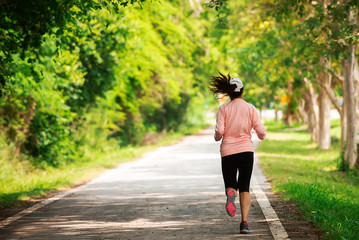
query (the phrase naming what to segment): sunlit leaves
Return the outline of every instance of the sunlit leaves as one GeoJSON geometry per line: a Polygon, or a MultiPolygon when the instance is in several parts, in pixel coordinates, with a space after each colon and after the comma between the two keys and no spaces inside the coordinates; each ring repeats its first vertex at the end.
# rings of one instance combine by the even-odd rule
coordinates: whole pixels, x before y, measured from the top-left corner
{"type": "Polygon", "coordinates": [[[325,5],[317,1],[276,1],[275,5],[273,5],[277,11],[268,13],[277,18],[278,22],[285,21],[285,19],[291,16],[295,18],[296,17],[301,20],[300,25],[297,25],[297,31],[300,37],[312,44],[316,45],[322,54],[335,56],[337,58],[345,56],[345,48],[350,45],[357,43],[359,40],[357,33],[359,29],[358,24],[351,24],[349,18],[349,13],[350,9],[354,10],[356,15],[358,14],[358,10],[359,3],[354,0],[346,1],[342,2],[338,1],[326,1],[325,5]]]}
{"type": "MultiPolygon", "coordinates": [[[[0,66],[1,70],[6,73],[1,82],[4,86],[2,92],[4,97],[0,100],[0,112],[5,114],[0,116],[1,126],[5,133],[11,131],[13,137],[8,141],[15,141],[21,152],[31,155],[35,164],[57,166],[82,158],[78,147],[84,139],[76,139],[76,135],[83,125],[91,127],[83,131],[101,132],[101,136],[116,139],[119,145],[142,144],[146,134],[160,133],[179,129],[181,125],[201,118],[207,80],[210,72],[214,72],[223,55],[220,51],[210,49],[214,41],[211,34],[212,22],[207,19],[212,17],[207,13],[202,16],[194,16],[187,1],[157,2],[129,1],[78,1],[68,1],[64,12],[55,12],[63,19],[59,22],[49,20],[46,30],[40,34],[38,43],[14,47],[0,51],[0,57],[4,60],[0,66]]],[[[20,39],[12,38],[11,42],[21,43],[20,39]]],[[[50,4],[61,4],[61,1],[51,1],[50,4]]],[[[24,33],[17,31],[18,36],[24,33]]],[[[48,21],[44,19],[38,21],[48,21]]]]}

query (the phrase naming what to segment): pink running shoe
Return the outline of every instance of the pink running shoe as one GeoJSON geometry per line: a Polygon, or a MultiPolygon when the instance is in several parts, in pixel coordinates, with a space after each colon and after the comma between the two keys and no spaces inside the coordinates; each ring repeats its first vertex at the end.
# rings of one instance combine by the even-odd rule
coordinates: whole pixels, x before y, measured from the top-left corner
{"type": "Polygon", "coordinates": [[[236,194],[234,189],[230,189],[229,191],[228,189],[227,195],[226,210],[228,215],[232,217],[234,217],[236,213],[235,198],[235,196],[236,194]]]}

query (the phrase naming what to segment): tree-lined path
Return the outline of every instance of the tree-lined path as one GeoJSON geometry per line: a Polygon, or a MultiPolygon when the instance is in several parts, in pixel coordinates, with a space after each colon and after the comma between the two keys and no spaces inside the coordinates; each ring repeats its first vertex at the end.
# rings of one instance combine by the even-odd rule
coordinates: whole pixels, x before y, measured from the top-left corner
{"type": "Polygon", "coordinates": [[[175,145],[164,147],[149,153],[139,160],[124,164],[114,169],[108,171],[76,192],[41,208],[1,229],[0,239],[232,239],[240,236],[244,239],[273,239],[263,214],[253,194],[252,195],[252,207],[249,220],[253,233],[249,235],[239,235],[239,228],[240,217],[231,218],[226,215],[224,207],[225,199],[218,152],[219,146],[213,140],[211,130],[207,130],[198,135],[189,137],[175,145]]]}

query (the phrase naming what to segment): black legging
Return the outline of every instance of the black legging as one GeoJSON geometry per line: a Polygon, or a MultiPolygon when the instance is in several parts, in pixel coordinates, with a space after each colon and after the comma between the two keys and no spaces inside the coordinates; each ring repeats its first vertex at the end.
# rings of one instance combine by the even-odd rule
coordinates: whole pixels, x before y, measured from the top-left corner
{"type": "Polygon", "coordinates": [[[230,155],[222,157],[222,172],[224,180],[225,188],[232,188],[237,190],[240,192],[249,192],[250,181],[252,173],[253,167],[254,152],[243,152],[239,153],[230,155]],[[238,180],[237,177],[237,171],[238,173],[238,180]]]}

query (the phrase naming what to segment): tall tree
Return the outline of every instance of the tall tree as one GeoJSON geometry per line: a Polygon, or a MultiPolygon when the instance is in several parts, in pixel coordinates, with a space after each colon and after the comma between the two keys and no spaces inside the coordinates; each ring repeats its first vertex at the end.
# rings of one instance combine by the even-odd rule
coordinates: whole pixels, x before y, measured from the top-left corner
{"type": "MultiPolygon", "coordinates": [[[[343,140],[346,144],[345,155],[345,162],[351,168],[358,164],[356,161],[356,143],[355,139],[357,134],[356,119],[357,112],[355,98],[356,94],[354,91],[356,85],[354,81],[357,72],[356,59],[356,44],[358,40],[357,32],[358,28],[356,21],[358,17],[358,2],[353,0],[346,1],[300,1],[296,2],[290,1],[275,1],[275,4],[270,6],[277,10],[272,13],[279,19],[287,15],[295,16],[301,21],[298,25],[298,32],[303,39],[310,45],[315,46],[320,50],[322,56],[327,59],[331,58],[341,62],[344,76],[343,89],[344,103],[345,107],[344,112],[341,116],[344,118],[342,131],[347,133],[341,135],[346,138],[343,140]]],[[[322,66],[327,71],[331,71],[331,66],[322,66]]],[[[322,81],[321,88],[325,88],[326,83],[322,81]]]]}

